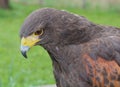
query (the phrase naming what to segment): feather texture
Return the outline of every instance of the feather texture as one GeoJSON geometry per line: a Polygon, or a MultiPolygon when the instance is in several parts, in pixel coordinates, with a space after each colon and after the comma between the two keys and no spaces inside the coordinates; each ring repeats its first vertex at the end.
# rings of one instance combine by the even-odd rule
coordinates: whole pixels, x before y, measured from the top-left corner
{"type": "Polygon", "coordinates": [[[20,31],[20,37],[26,37],[30,35],[36,31],[42,28],[43,30],[43,35],[39,36],[40,39],[43,39],[35,45],[40,45],[44,47],[48,52],[52,60],[53,64],[54,74],[56,82],[57,87],[120,87],[120,32],[119,28],[114,28],[116,27],[98,25],[91,22],[82,16],[77,16],[71,13],[50,8],[44,8],[34,12],[27,17],[20,31]]]}

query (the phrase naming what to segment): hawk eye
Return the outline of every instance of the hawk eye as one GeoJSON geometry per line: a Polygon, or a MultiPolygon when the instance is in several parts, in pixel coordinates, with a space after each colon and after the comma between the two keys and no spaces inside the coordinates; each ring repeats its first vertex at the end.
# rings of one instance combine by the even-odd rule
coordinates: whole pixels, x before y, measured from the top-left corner
{"type": "Polygon", "coordinates": [[[38,35],[42,35],[43,33],[43,29],[37,31],[33,34],[38,35]]]}

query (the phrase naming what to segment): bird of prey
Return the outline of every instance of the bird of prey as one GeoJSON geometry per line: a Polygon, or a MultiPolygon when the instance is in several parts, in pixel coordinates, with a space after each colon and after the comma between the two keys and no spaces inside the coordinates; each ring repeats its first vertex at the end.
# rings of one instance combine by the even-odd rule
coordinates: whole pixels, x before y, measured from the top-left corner
{"type": "Polygon", "coordinates": [[[53,8],[41,8],[31,13],[25,20],[22,26],[20,31],[21,45],[21,52],[24,57],[27,57],[26,52],[33,46],[39,45],[43,47],[47,51],[51,58],[53,66],[53,71],[56,82],[57,87],[120,87],[120,29],[115,27],[99,25],[87,20],[84,16],[75,15],[69,12],[65,11],[58,10],[53,8]]]}

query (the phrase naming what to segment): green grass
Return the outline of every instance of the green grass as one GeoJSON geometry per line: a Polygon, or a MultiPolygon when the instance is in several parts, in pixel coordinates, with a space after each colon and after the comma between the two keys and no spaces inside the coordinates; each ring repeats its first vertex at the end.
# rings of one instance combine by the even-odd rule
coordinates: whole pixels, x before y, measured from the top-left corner
{"type": "MultiPolygon", "coordinates": [[[[55,84],[52,72],[52,64],[50,59],[47,53],[42,47],[38,47],[38,46],[32,48],[28,53],[28,59],[24,59],[20,52],[19,47],[20,47],[19,30],[26,16],[34,10],[40,8],[40,6],[36,5],[23,5],[15,3],[11,3],[13,9],[11,10],[6,10],[0,9],[0,87],[34,87],[39,85],[48,84],[55,84]]],[[[73,13],[79,14],[86,17],[90,20],[98,24],[110,25],[120,27],[119,13],[116,13],[108,11],[90,10],[84,10],[76,8],[62,8],[62,7],[58,9],[65,9],[73,13]]]]}

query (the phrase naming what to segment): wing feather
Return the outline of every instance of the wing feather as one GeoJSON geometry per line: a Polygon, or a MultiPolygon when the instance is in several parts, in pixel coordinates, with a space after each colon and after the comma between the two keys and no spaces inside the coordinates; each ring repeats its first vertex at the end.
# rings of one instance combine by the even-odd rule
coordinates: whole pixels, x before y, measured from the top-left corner
{"type": "Polygon", "coordinates": [[[120,87],[120,78],[119,80],[120,76],[120,37],[114,36],[109,36],[111,37],[100,38],[90,42],[86,44],[84,48],[86,49],[86,51],[83,55],[83,56],[85,63],[86,71],[90,80],[92,80],[89,82],[92,82],[93,87],[120,87]]]}
{"type": "Polygon", "coordinates": [[[120,66],[120,60],[119,62],[120,58],[120,37],[114,36],[110,36],[108,37],[100,38],[95,40],[88,43],[87,42],[88,46],[85,46],[86,50],[89,49],[87,52],[88,52],[88,54],[92,57],[90,58],[97,59],[99,57],[101,57],[109,61],[111,60],[115,60],[120,66]]]}

